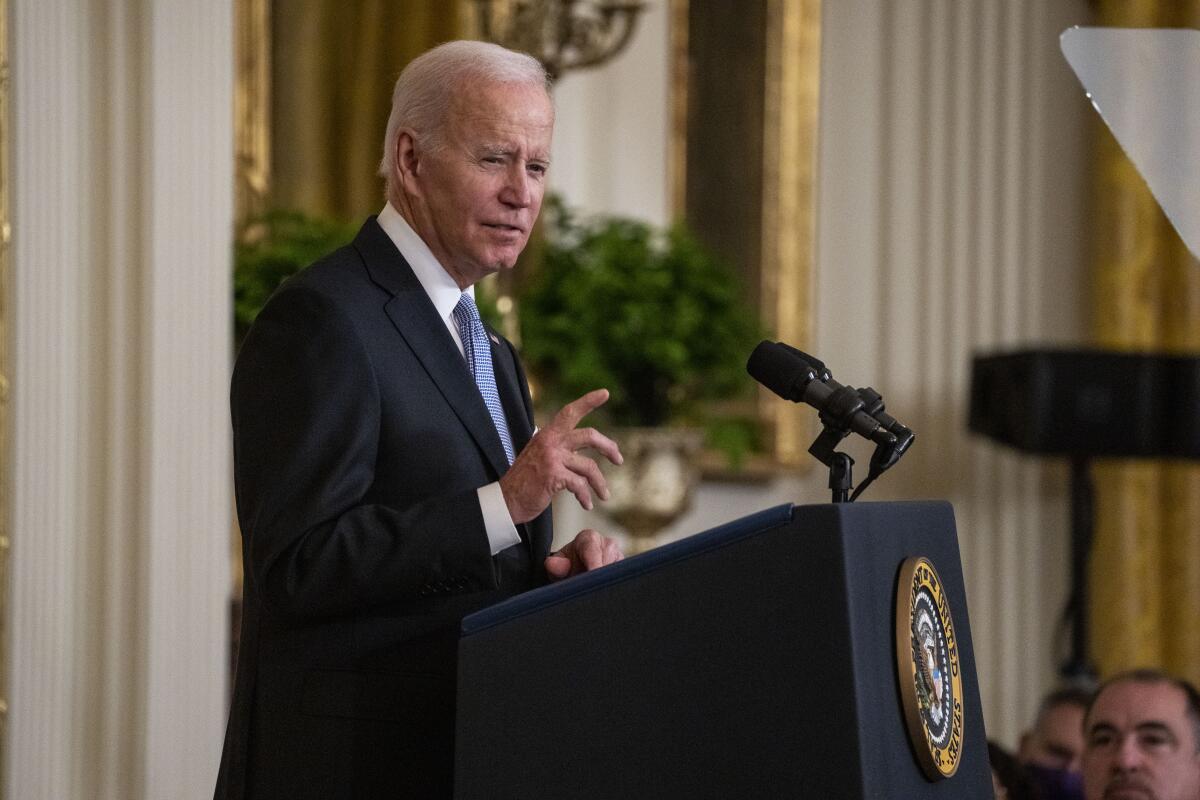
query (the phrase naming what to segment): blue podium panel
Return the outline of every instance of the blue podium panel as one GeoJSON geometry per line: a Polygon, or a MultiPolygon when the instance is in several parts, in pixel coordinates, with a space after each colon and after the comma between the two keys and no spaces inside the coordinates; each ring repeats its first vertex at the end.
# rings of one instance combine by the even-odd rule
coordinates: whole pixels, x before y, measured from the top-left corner
{"type": "Polygon", "coordinates": [[[465,618],[459,644],[455,793],[457,798],[772,798],[991,798],[991,785],[952,510],[946,503],[864,503],[774,508],[590,573],[522,595],[465,618]],[[901,563],[912,555],[925,555],[938,569],[953,616],[959,644],[964,718],[962,755],[957,774],[937,782],[925,778],[909,741],[896,671],[896,589],[901,563]]]}

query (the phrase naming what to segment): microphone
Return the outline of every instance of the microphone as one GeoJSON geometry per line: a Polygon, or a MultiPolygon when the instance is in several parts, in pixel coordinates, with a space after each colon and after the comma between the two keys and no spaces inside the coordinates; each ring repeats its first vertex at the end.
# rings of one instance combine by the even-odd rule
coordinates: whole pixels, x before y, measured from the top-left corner
{"type": "Polygon", "coordinates": [[[888,467],[899,458],[912,442],[913,433],[883,411],[882,397],[872,389],[857,390],[836,382],[823,362],[782,342],[763,341],[753,351],[747,363],[747,371],[757,381],[784,399],[808,404],[819,411],[822,422],[844,431],[852,431],[888,449],[888,467]]]}
{"type": "Polygon", "coordinates": [[[747,370],[754,379],[778,395],[793,402],[803,402],[817,409],[824,428],[808,452],[830,468],[830,487],[833,491],[833,502],[852,502],[881,474],[896,463],[914,441],[914,433],[885,412],[882,397],[873,388],[857,389],[839,384],[820,360],[782,342],[763,341],[753,351],[747,363],[747,370]],[[867,477],[851,495],[853,458],[843,452],[835,452],[836,445],[853,431],[876,443],[867,477]]]}

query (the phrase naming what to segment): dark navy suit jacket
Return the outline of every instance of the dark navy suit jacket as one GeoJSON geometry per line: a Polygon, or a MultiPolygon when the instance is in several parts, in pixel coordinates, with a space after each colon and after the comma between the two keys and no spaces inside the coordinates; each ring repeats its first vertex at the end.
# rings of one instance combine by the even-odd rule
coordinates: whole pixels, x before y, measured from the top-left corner
{"type": "MultiPolygon", "coordinates": [[[[452,768],[456,633],[460,617],[511,594],[490,551],[476,492],[508,469],[503,448],[466,363],[415,275],[373,217],[364,224],[354,241],[288,280],[269,300],[244,342],[235,365],[231,391],[237,508],[243,538],[244,576],[243,624],[234,696],[216,793],[217,798],[433,797],[449,795],[452,768]]],[[[495,336],[492,351],[496,380],[515,449],[519,453],[533,433],[532,410],[526,381],[511,344],[495,336]]],[[[545,581],[542,563],[552,542],[549,511],[520,529],[530,585],[545,581]]]]}

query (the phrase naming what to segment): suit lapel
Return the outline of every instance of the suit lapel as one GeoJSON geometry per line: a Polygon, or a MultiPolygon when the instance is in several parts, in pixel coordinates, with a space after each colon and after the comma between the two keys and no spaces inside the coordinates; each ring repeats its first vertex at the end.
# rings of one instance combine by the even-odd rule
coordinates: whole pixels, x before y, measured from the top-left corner
{"type": "Polygon", "coordinates": [[[420,283],[373,216],[363,226],[354,242],[373,280],[394,296],[384,305],[384,311],[485,456],[497,477],[508,470],[507,458],[487,408],[463,358],[420,283]]]}

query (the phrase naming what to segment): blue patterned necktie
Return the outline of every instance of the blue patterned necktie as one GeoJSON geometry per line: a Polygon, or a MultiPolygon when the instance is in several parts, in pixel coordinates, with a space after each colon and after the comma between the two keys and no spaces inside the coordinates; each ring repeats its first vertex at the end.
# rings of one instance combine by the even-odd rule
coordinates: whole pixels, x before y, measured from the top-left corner
{"type": "Polygon", "coordinates": [[[469,294],[463,293],[453,312],[465,352],[465,358],[496,428],[510,466],[514,459],[513,445],[496,386],[489,342],[475,303],[469,294]]]}

